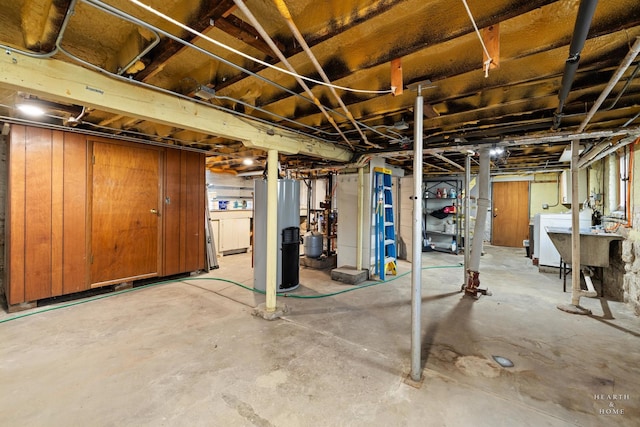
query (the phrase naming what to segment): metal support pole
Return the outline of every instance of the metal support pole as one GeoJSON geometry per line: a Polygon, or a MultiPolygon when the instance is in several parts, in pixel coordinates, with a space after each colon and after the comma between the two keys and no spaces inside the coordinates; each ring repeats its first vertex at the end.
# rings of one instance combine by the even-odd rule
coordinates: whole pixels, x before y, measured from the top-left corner
{"type": "Polygon", "coordinates": [[[363,236],[364,212],[364,168],[360,167],[358,170],[358,198],[357,202],[358,206],[357,221],[357,231],[356,254],[356,270],[358,271],[362,270],[363,236]]]}
{"type": "Polygon", "coordinates": [[[265,307],[267,312],[276,312],[277,266],[278,253],[277,240],[277,206],[278,184],[278,151],[272,148],[268,153],[267,161],[268,165],[267,190],[267,225],[266,236],[267,240],[266,263],[266,296],[265,307]]]}
{"type": "Polygon", "coordinates": [[[572,186],[571,190],[572,214],[572,305],[579,306],[581,293],[580,280],[580,238],[579,215],[579,172],[578,165],[580,140],[572,140],[571,145],[571,170],[572,186]]]}
{"type": "Polygon", "coordinates": [[[465,182],[464,186],[465,190],[464,207],[464,260],[463,283],[466,284],[467,272],[469,268],[470,255],[471,251],[470,230],[470,195],[471,187],[470,189],[471,175],[471,155],[469,152],[465,159],[465,182]]]}
{"type": "Polygon", "coordinates": [[[422,204],[423,162],[423,109],[424,103],[420,84],[417,89],[417,96],[415,102],[414,117],[414,157],[413,161],[414,189],[412,251],[412,323],[411,346],[411,371],[410,376],[413,381],[421,381],[422,377],[421,360],[421,305],[422,301],[421,294],[422,248],[422,204]]]}

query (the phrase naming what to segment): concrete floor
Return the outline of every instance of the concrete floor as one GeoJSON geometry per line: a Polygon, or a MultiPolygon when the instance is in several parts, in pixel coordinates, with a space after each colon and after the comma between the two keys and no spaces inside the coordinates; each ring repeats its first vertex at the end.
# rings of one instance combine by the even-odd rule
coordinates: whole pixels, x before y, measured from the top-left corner
{"type": "MultiPolygon", "coordinates": [[[[301,299],[278,298],[292,310],[281,320],[265,321],[250,314],[263,297],[227,282],[209,280],[215,276],[252,285],[251,254],[232,255],[220,259],[220,269],[188,281],[158,285],[37,314],[0,323],[0,412],[4,426],[408,426],[638,426],[640,418],[640,321],[623,303],[583,298],[581,304],[593,310],[593,316],[570,315],[555,308],[557,304],[571,302],[557,275],[539,273],[522,250],[487,246],[481,265],[481,280],[494,294],[473,301],[459,292],[463,279],[461,267],[423,270],[423,344],[424,380],[420,389],[404,383],[410,366],[410,274],[384,284],[326,298],[301,299]],[[516,366],[502,369],[492,358],[493,354],[509,358],[516,366]]],[[[300,295],[314,296],[346,289],[350,286],[331,281],[327,271],[302,269],[300,295]]],[[[424,253],[424,266],[456,265],[463,257],[440,253],[424,253]]],[[[0,313],[0,321],[57,306],[48,306],[21,313],[0,313]]],[[[400,262],[399,274],[409,271],[409,263],[400,262]]]]}

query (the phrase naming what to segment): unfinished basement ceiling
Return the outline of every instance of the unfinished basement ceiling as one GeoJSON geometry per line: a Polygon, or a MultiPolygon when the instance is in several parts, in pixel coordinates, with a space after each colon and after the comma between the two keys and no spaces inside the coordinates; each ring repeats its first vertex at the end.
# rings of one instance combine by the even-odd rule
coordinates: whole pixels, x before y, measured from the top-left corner
{"type": "MultiPolygon", "coordinates": [[[[382,153],[390,164],[411,170],[414,127],[415,83],[421,83],[424,100],[424,173],[429,174],[459,173],[467,151],[496,144],[506,149],[504,156],[494,160],[492,172],[543,171],[569,167],[558,159],[578,132],[584,146],[593,150],[634,140],[640,133],[640,60],[635,56],[595,115],[585,124],[586,116],[640,36],[640,2],[634,0],[585,1],[583,7],[597,3],[592,17],[588,13],[583,26],[588,29],[575,77],[561,109],[559,96],[571,43],[581,45],[574,35],[581,1],[519,0],[466,0],[493,62],[485,77],[483,46],[462,0],[334,1],[288,0],[209,1],[201,0],[78,0],[1,0],[0,41],[8,55],[48,55],[47,61],[74,63],[114,78],[125,78],[132,87],[138,82],[230,112],[272,132],[292,130],[303,139],[311,138],[352,151],[351,162],[382,153]],[[331,83],[340,87],[335,96],[327,86],[316,83],[323,78],[295,35],[297,29],[331,83]],[[288,68],[277,56],[283,55],[297,74],[316,80],[305,82],[311,96],[294,77],[264,65],[288,68]],[[401,80],[392,80],[392,70],[401,67],[401,80]],[[167,17],[185,25],[180,28],[167,17]]],[[[211,123],[211,132],[198,132],[181,127],[179,123],[160,123],[91,107],[78,115],[84,106],[51,97],[55,104],[46,120],[53,124],[211,151],[210,170],[234,173],[263,169],[266,153],[215,133],[219,123],[211,123]],[[258,160],[252,166],[241,163],[246,156],[258,160]]],[[[0,121],[24,120],[14,108],[17,95],[31,97],[28,89],[37,83],[28,81],[20,92],[0,79],[0,121]]],[[[340,168],[344,163],[300,154],[282,156],[281,160],[294,169],[340,168]]],[[[41,87],[36,97],[48,100],[41,87]]]]}

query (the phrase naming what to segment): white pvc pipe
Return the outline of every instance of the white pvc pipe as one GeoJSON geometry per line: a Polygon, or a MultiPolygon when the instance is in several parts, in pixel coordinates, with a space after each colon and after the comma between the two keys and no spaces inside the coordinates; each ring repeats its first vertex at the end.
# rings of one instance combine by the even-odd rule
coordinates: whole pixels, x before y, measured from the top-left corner
{"type": "Polygon", "coordinates": [[[618,202],[619,198],[619,186],[620,182],[619,178],[620,176],[618,155],[613,155],[609,155],[608,160],[608,190],[607,194],[608,202],[607,204],[608,208],[608,214],[616,210],[619,204],[618,202]]]}
{"type": "Polygon", "coordinates": [[[422,301],[421,282],[422,260],[422,213],[423,153],[423,99],[420,86],[418,86],[418,94],[415,101],[414,138],[413,168],[414,182],[412,238],[412,317],[411,345],[411,380],[420,381],[422,377],[421,360],[421,307],[422,301]]]}
{"type": "Polygon", "coordinates": [[[277,236],[277,209],[278,187],[278,150],[272,149],[268,151],[267,163],[268,167],[267,186],[267,225],[266,236],[267,242],[266,249],[266,298],[265,307],[267,312],[274,312],[276,308],[277,270],[278,249],[277,244],[278,239],[277,236]]]}
{"type": "Polygon", "coordinates": [[[478,194],[476,220],[474,230],[474,236],[468,270],[475,272],[479,272],[480,261],[483,245],[483,240],[488,210],[490,208],[489,191],[490,154],[489,148],[484,148],[480,150],[478,182],[478,194]]]}
{"type": "Polygon", "coordinates": [[[364,168],[360,167],[358,170],[358,198],[357,202],[358,206],[357,221],[357,231],[356,254],[356,270],[358,271],[362,270],[363,237],[364,217],[364,168]]]}

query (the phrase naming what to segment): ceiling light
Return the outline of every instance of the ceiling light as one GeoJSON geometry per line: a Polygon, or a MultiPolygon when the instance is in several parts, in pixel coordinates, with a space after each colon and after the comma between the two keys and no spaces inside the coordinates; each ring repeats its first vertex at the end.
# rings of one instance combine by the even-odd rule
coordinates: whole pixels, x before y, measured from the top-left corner
{"type": "Polygon", "coordinates": [[[504,148],[499,146],[497,146],[494,144],[492,148],[490,150],[490,155],[493,156],[499,156],[504,153],[504,148]]]}
{"type": "Polygon", "coordinates": [[[254,160],[250,158],[246,158],[242,160],[243,165],[249,166],[254,164],[254,160]]]}
{"type": "Polygon", "coordinates": [[[38,117],[44,115],[45,111],[40,106],[36,105],[33,103],[21,103],[16,105],[17,109],[23,113],[30,116],[34,117],[38,117]]]}

